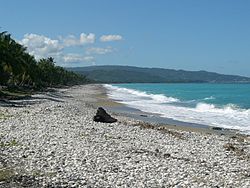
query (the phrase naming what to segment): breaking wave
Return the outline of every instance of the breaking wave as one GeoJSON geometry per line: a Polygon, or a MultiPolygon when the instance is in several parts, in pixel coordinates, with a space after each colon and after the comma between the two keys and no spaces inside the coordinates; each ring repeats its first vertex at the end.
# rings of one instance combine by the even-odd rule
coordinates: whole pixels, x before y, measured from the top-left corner
{"type": "Polygon", "coordinates": [[[237,106],[233,104],[228,104],[224,106],[218,106],[214,104],[205,103],[203,101],[215,99],[213,96],[206,98],[202,101],[201,100],[197,100],[195,107],[188,107],[179,105],[184,102],[177,98],[171,97],[166,96],[162,94],[153,94],[142,91],[131,89],[123,88],[106,84],[104,85],[108,90],[108,96],[113,99],[129,106],[146,112],[159,114],[162,117],[170,118],[175,120],[206,125],[239,130],[245,133],[250,134],[250,109],[242,109],[237,106]]]}

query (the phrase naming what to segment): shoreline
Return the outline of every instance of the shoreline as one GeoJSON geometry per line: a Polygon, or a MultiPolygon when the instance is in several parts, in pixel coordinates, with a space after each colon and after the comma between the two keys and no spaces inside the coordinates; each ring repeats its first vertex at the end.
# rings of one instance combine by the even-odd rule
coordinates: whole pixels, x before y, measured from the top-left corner
{"type": "Polygon", "coordinates": [[[99,100],[96,106],[97,107],[99,106],[97,105],[103,106],[112,112],[119,115],[124,116],[131,118],[148,123],[154,124],[160,126],[164,126],[170,129],[174,129],[184,131],[201,132],[215,134],[219,134],[231,136],[235,136],[238,135],[243,136],[250,139],[250,135],[244,134],[239,131],[240,130],[233,129],[229,129],[217,127],[206,125],[184,122],[167,118],[160,117],[160,115],[141,111],[141,110],[126,106],[126,105],[112,99],[108,97],[108,89],[103,86],[104,85],[99,85],[100,89],[102,92],[99,99],[99,97],[97,97],[100,101],[99,100]]]}
{"type": "Polygon", "coordinates": [[[105,90],[99,85],[83,85],[69,88],[58,89],[54,92],[49,92],[33,95],[31,99],[12,101],[4,106],[0,105],[0,128],[1,132],[0,139],[0,187],[126,187],[236,187],[250,187],[250,142],[248,138],[240,135],[223,135],[200,131],[182,130],[175,127],[166,127],[148,123],[125,116],[116,112],[107,111],[119,121],[111,124],[93,122],[97,107],[102,105],[119,106],[120,104],[108,99],[105,95],[105,90]]]}

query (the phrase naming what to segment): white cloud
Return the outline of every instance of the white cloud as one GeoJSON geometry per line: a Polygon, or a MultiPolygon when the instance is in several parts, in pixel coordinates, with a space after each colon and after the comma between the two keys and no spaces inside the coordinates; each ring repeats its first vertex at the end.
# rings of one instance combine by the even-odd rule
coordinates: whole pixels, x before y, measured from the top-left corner
{"type": "Polygon", "coordinates": [[[84,59],[84,61],[89,62],[95,62],[95,58],[92,56],[85,56],[84,59]]]}
{"type": "Polygon", "coordinates": [[[74,63],[87,62],[94,62],[94,57],[89,55],[88,56],[84,56],[80,54],[70,53],[66,53],[63,51],[65,47],[76,46],[83,44],[89,43],[93,43],[95,40],[95,35],[90,33],[91,34],[85,35],[87,34],[82,33],[78,39],[73,35],[69,35],[68,37],[64,38],[61,37],[60,39],[56,40],[50,38],[42,35],[32,34],[25,34],[23,39],[19,42],[26,47],[27,47],[28,52],[32,55],[34,55],[36,59],[46,58],[49,57],[53,57],[57,63],[62,64],[74,62],[74,63]]]}
{"type": "Polygon", "coordinates": [[[67,36],[66,38],[62,39],[63,41],[64,46],[68,47],[71,46],[75,46],[87,44],[91,44],[95,42],[95,34],[91,33],[87,34],[83,33],[81,33],[79,38],[75,37],[77,36],[71,35],[67,36]]]}
{"type": "Polygon", "coordinates": [[[33,55],[38,59],[40,58],[52,56],[59,55],[63,49],[63,45],[60,44],[59,40],[53,40],[47,37],[42,35],[32,34],[25,34],[23,39],[19,42],[23,45],[27,47],[29,53],[33,55]]]}
{"type": "Polygon", "coordinates": [[[81,33],[80,36],[80,42],[81,44],[94,43],[95,41],[95,34],[91,33],[87,35],[88,34],[81,33]]]}
{"type": "Polygon", "coordinates": [[[100,37],[100,41],[103,42],[118,41],[123,39],[121,35],[103,35],[100,37]]]}
{"type": "MultiPolygon", "coordinates": [[[[57,37],[56,40],[43,35],[34,34],[25,34],[23,38],[19,42],[27,48],[28,52],[32,55],[34,55],[37,60],[42,58],[53,57],[58,64],[64,65],[68,65],[71,63],[95,63],[94,55],[102,55],[114,52],[116,49],[109,46],[104,48],[100,47],[90,47],[86,48],[86,51],[81,54],[77,53],[67,53],[67,48],[76,47],[80,48],[81,45],[91,44],[95,43],[95,34],[91,33],[88,34],[82,33],[77,37],[74,35],[69,35],[66,37],[57,37]]],[[[111,41],[122,40],[122,36],[118,35],[104,35],[99,38],[103,42],[111,41]]]]}
{"type": "Polygon", "coordinates": [[[68,47],[71,46],[75,46],[80,44],[78,39],[73,35],[69,35],[65,38],[60,37],[62,38],[61,39],[63,42],[64,46],[68,47]]]}
{"type": "Polygon", "coordinates": [[[115,50],[111,47],[102,48],[96,47],[90,47],[92,48],[87,48],[86,50],[86,54],[101,54],[101,55],[113,52],[115,50]]]}
{"type": "Polygon", "coordinates": [[[62,56],[62,59],[63,63],[74,63],[89,62],[94,62],[94,60],[95,60],[93,56],[83,56],[79,54],[75,54],[69,53],[71,54],[66,54],[62,56]]]}

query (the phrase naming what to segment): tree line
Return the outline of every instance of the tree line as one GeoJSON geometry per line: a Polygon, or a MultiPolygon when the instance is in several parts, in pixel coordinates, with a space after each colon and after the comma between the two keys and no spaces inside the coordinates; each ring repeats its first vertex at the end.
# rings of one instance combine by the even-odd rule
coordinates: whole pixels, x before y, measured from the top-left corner
{"type": "Polygon", "coordinates": [[[54,87],[66,85],[70,85],[81,84],[89,82],[89,81],[85,76],[74,73],[75,72],[68,71],[61,67],[55,65],[55,60],[51,57],[37,60],[31,55],[27,52],[27,48],[15,41],[8,32],[1,32],[0,35],[0,86],[11,87],[22,87],[35,89],[39,89],[49,87],[54,87]]]}

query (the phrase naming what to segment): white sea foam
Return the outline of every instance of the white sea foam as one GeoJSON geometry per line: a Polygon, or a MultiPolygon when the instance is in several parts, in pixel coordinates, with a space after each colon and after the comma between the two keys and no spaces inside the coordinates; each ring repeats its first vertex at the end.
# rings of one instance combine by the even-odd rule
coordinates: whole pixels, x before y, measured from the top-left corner
{"type": "Polygon", "coordinates": [[[154,103],[166,103],[177,102],[180,100],[175,98],[169,97],[164,96],[166,95],[158,94],[149,94],[145,92],[135,90],[131,89],[123,88],[118,87],[107,84],[104,84],[105,87],[111,91],[109,94],[110,97],[117,100],[129,101],[140,100],[146,100],[150,101],[150,100],[154,103]]]}
{"type": "Polygon", "coordinates": [[[241,109],[236,106],[232,104],[228,104],[222,108],[220,108],[213,104],[209,104],[201,102],[198,103],[195,108],[178,106],[172,104],[181,101],[176,98],[170,97],[160,94],[151,94],[131,89],[123,88],[105,84],[107,85],[103,85],[108,89],[108,93],[109,97],[115,100],[119,100],[120,102],[125,104],[131,107],[139,109],[146,112],[160,114],[162,117],[171,118],[175,120],[201,124],[239,130],[245,133],[250,134],[250,110],[241,109]]]}
{"type": "Polygon", "coordinates": [[[202,100],[214,100],[216,98],[212,96],[208,97],[207,97],[202,100]]]}

